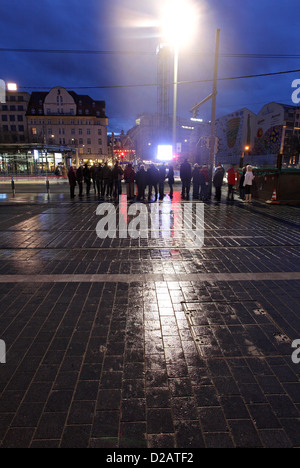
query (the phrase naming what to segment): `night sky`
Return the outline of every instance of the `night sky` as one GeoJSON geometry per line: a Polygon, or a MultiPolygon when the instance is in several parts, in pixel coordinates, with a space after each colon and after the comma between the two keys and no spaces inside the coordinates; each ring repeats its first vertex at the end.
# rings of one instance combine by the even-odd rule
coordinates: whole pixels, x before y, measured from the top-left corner
{"type": "MultiPolygon", "coordinates": [[[[160,39],[158,21],[163,0],[149,0],[145,3],[138,0],[1,0],[0,7],[1,38],[0,43],[0,79],[16,82],[22,91],[46,91],[55,86],[62,86],[79,94],[87,94],[95,99],[106,100],[106,112],[109,119],[109,130],[117,132],[133,127],[138,113],[155,112],[157,107],[157,64],[155,52],[160,39]],[[14,51],[10,49],[24,49],[27,51],[14,51]]],[[[212,82],[200,82],[212,79],[216,30],[220,29],[220,43],[219,78],[232,78],[252,75],[274,73],[300,69],[299,33],[299,2],[295,0],[278,1],[268,0],[196,0],[198,30],[189,48],[180,52],[178,81],[194,81],[178,85],[178,115],[190,118],[189,108],[211,93],[212,82]]],[[[300,77],[300,71],[278,75],[218,81],[217,118],[245,107],[257,113],[266,103],[273,101],[292,105],[292,81],[300,77]]],[[[211,106],[209,102],[202,107],[199,117],[210,120],[211,106]]]]}

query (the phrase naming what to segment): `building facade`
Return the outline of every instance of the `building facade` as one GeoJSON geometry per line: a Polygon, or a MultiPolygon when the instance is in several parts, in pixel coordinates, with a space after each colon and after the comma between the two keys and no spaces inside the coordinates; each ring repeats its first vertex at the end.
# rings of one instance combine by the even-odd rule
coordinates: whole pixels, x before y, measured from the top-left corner
{"type": "Polygon", "coordinates": [[[0,105],[0,173],[26,173],[53,172],[58,164],[65,166],[72,164],[99,162],[108,157],[107,132],[108,119],[105,110],[105,102],[96,100],[86,95],[79,95],[62,87],[58,86],[47,92],[36,92],[30,93],[15,91],[6,93],[6,102],[0,105]]]}
{"type": "Polygon", "coordinates": [[[47,93],[35,92],[31,94],[26,115],[27,121],[29,141],[33,143],[39,142],[45,144],[75,147],[78,151],[80,160],[84,161],[97,161],[107,157],[108,153],[107,144],[107,131],[108,119],[105,113],[105,101],[96,101],[86,95],[78,95],[74,92],[61,87],[55,87],[47,93]]]}
{"type": "Polygon", "coordinates": [[[0,125],[0,143],[21,143],[27,141],[28,136],[27,129],[26,114],[28,103],[30,98],[30,94],[26,92],[16,92],[6,92],[6,102],[0,105],[1,110],[0,125]]]}
{"type": "Polygon", "coordinates": [[[244,108],[222,117],[216,120],[216,135],[218,139],[218,147],[216,153],[217,162],[224,164],[239,164],[242,154],[246,151],[245,148],[249,146],[249,151],[253,148],[256,125],[256,115],[247,108],[244,108]]]}
{"type": "Polygon", "coordinates": [[[273,166],[277,164],[278,154],[282,155],[284,166],[293,167],[299,165],[300,141],[300,107],[271,102],[263,106],[259,113],[255,114],[245,108],[220,118],[216,122],[216,133],[219,140],[216,156],[217,162],[224,164],[240,164],[242,159],[245,163],[258,165],[268,165],[273,166]]]}
{"type": "Polygon", "coordinates": [[[256,121],[256,131],[254,137],[253,154],[258,156],[275,155],[282,154],[285,166],[294,166],[299,164],[300,140],[300,107],[281,104],[273,102],[264,106],[258,114],[256,121]]]}
{"type": "MultiPolygon", "coordinates": [[[[157,145],[172,144],[172,117],[163,117],[164,121],[162,123],[162,117],[158,114],[142,114],[137,117],[135,126],[129,130],[127,133],[134,145],[137,158],[141,160],[156,161],[157,145]],[[162,133],[162,127],[168,130],[162,133]]],[[[185,158],[195,160],[195,143],[197,139],[199,123],[186,119],[182,118],[178,116],[176,120],[176,156],[178,161],[185,158]]]]}

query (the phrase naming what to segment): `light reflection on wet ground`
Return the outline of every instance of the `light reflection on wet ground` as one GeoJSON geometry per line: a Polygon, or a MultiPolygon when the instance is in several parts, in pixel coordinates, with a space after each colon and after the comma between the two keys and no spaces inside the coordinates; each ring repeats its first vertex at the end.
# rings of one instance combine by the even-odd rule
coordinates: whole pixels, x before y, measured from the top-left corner
{"type": "MultiPolygon", "coordinates": [[[[258,204],[248,207],[239,202],[228,205],[204,204],[205,242],[202,248],[185,240],[181,218],[186,202],[180,201],[180,193],[175,193],[174,199],[156,203],[158,211],[159,236],[139,239],[125,238],[99,239],[96,234],[98,200],[70,202],[64,194],[18,199],[0,204],[1,223],[0,236],[0,297],[2,305],[0,315],[0,336],[7,344],[7,364],[0,369],[0,438],[3,447],[49,447],[163,448],[190,449],[204,447],[295,447],[300,445],[298,426],[299,422],[299,367],[291,361],[291,341],[299,337],[299,209],[295,207],[268,207],[258,204]]],[[[121,216],[131,221],[122,197],[121,216]]],[[[150,204],[145,204],[150,217],[150,204]]]]}

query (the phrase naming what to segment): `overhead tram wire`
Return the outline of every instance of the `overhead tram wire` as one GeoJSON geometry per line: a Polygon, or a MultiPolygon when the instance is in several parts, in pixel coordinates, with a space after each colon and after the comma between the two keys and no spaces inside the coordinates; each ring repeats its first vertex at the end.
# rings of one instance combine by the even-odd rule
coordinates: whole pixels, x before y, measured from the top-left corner
{"type": "MultiPolygon", "coordinates": [[[[25,48],[0,48],[0,52],[31,53],[38,53],[61,54],[69,54],[112,55],[149,55],[156,56],[156,52],[152,51],[128,51],[120,50],[122,51],[102,50],[93,50],[71,49],[47,49],[25,48]]],[[[235,53],[220,53],[219,56],[221,57],[236,58],[252,58],[256,59],[260,58],[264,59],[268,58],[273,59],[300,59],[300,54],[271,54],[263,53],[265,54],[235,53]]],[[[191,51],[184,54],[187,55],[199,56],[212,55],[210,54],[200,54],[199,52],[195,53],[191,51]]]]}
{"type": "MultiPolygon", "coordinates": [[[[74,89],[108,89],[121,88],[144,87],[154,87],[159,85],[156,83],[149,84],[140,84],[118,85],[113,85],[91,86],[65,86],[65,88],[74,89]]],[[[274,72],[264,73],[260,74],[239,76],[236,77],[218,78],[218,81],[227,81],[232,80],[253,78],[279,75],[295,73],[299,73],[300,69],[295,69],[297,70],[293,70],[274,72]]],[[[208,83],[213,81],[211,78],[206,80],[186,81],[180,81],[176,84],[195,84],[208,83]]],[[[49,87],[43,86],[38,87],[36,86],[19,86],[19,88],[26,89],[49,89],[49,87]]]]}

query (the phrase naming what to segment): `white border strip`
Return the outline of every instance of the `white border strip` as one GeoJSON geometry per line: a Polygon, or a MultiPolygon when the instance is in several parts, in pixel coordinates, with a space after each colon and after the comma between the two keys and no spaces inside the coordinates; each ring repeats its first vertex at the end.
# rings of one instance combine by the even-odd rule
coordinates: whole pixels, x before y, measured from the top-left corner
{"type": "Polygon", "coordinates": [[[0,283],[32,283],[79,282],[121,282],[128,283],[137,282],[142,283],[152,281],[160,281],[167,282],[174,281],[178,282],[193,281],[225,281],[229,282],[236,281],[263,281],[300,280],[300,272],[265,272],[261,273],[222,273],[176,274],[134,274],[130,275],[126,274],[76,274],[26,275],[0,275],[0,283]]]}

